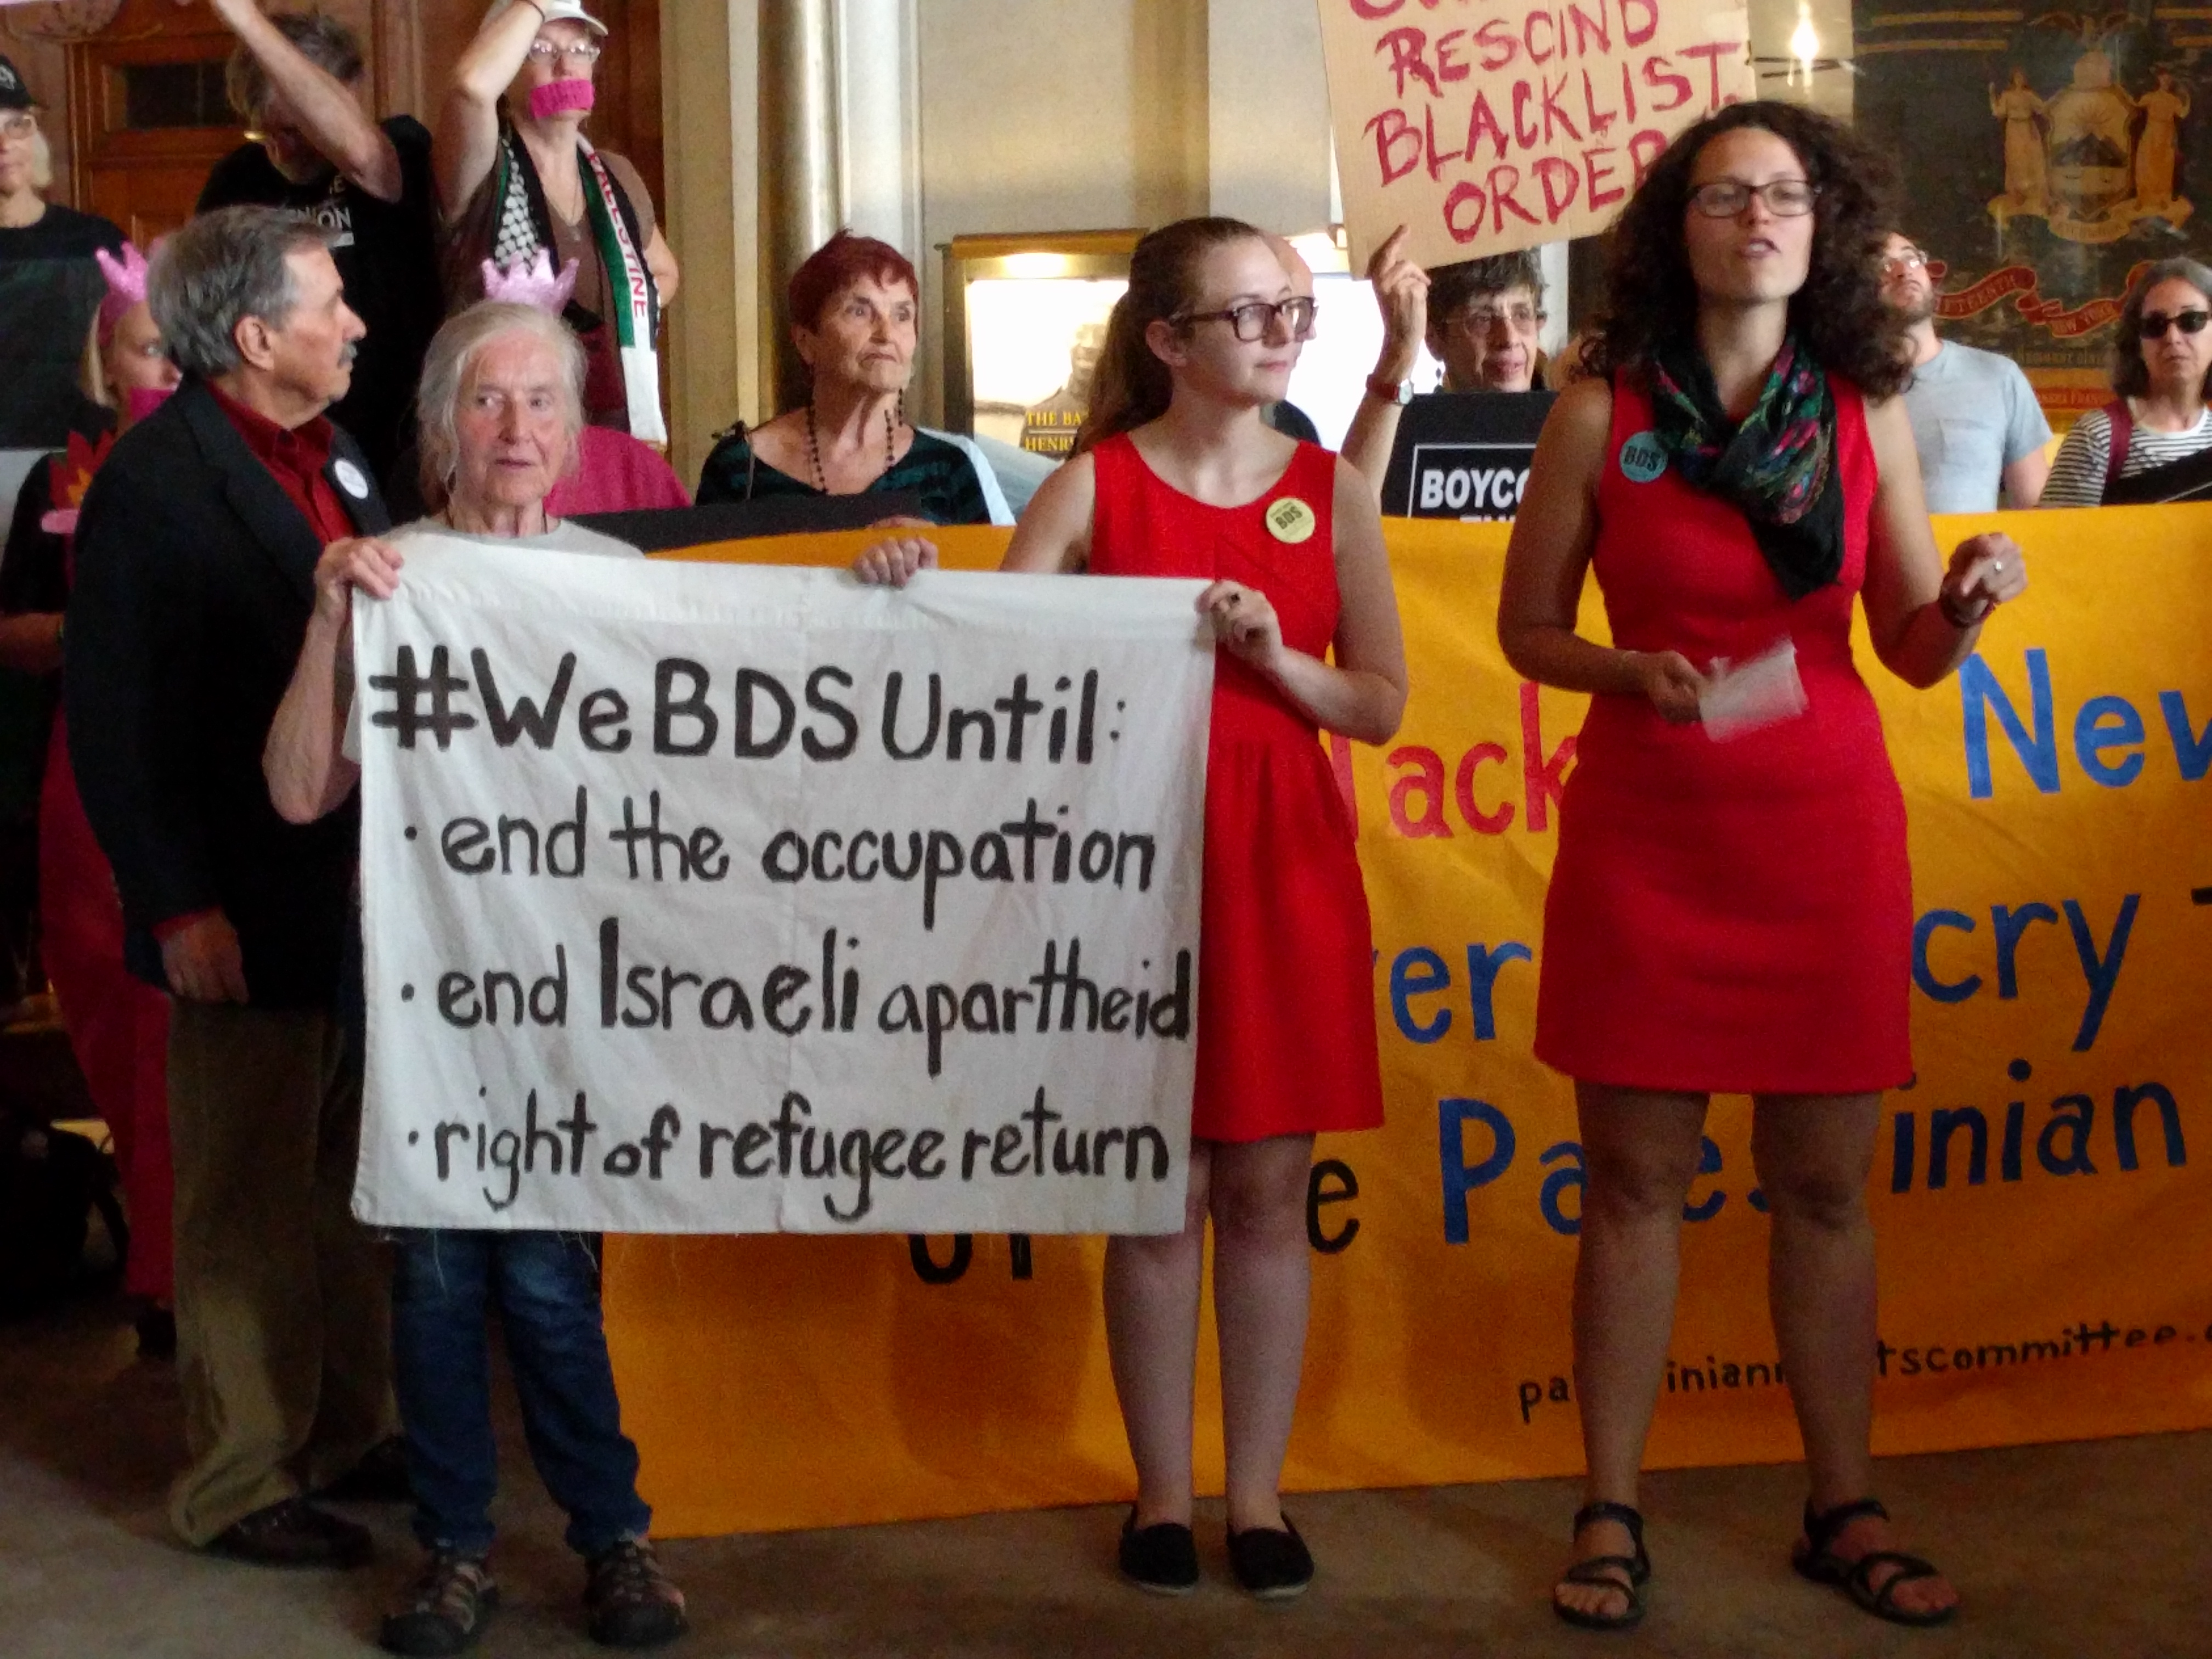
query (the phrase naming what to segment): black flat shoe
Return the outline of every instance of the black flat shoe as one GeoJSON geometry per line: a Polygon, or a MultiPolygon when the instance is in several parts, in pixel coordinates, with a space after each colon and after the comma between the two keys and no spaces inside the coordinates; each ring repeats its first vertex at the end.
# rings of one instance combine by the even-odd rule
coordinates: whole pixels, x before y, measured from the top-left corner
{"type": "Polygon", "coordinates": [[[1180,1595],[1190,1594],[1198,1585],[1200,1572],[1194,1537],[1190,1527],[1176,1522],[1159,1522],[1139,1529],[1135,1526],[1136,1512],[1133,1506],[1122,1529],[1119,1547],[1119,1565],[1124,1576],[1141,1589],[1160,1595],[1180,1595]]]}
{"type": "Polygon", "coordinates": [[[258,1565],[289,1568],[355,1568],[373,1558],[373,1538],[367,1529],[295,1497],[252,1512],[224,1530],[207,1545],[210,1552],[258,1565]]]}
{"type": "Polygon", "coordinates": [[[1227,1533],[1228,1553],[1237,1583],[1249,1593],[1261,1600],[1285,1600],[1302,1595],[1311,1584],[1316,1571],[1313,1558],[1293,1524],[1285,1516],[1283,1528],[1253,1528],[1227,1533]]]}
{"type": "Polygon", "coordinates": [[[1633,1545],[1634,1555],[1601,1554],[1575,1561],[1561,1576],[1559,1583],[1608,1589],[1624,1598],[1617,1613],[1590,1613],[1561,1603],[1554,1595],[1553,1611],[1561,1620],[1577,1628],[1597,1631],[1626,1631],[1642,1622],[1645,1611],[1643,1587],[1652,1574],[1650,1562],[1643,1540],[1644,1522],[1639,1511],[1627,1505],[1601,1501],[1583,1507],[1573,1517],[1572,1530],[1577,1539],[1584,1528],[1599,1521],[1616,1522],[1629,1531],[1633,1545]]]}

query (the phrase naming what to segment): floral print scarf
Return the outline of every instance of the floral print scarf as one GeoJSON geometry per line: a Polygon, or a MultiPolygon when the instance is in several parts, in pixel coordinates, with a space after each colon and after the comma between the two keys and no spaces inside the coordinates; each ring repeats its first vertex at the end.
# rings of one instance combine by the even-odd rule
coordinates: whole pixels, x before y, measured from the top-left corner
{"type": "Polygon", "coordinates": [[[1787,337],[1753,410],[1740,424],[1730,424],[1702,353],[1692,340],[1674,340],[1656,352],[1652,366],[1655,436],[1691,486],[1718,496],[1745,514],[1758,546],[1786,595],[1793,602],[1838,580],[1843,562],[1844,501],[1835,471],[1837,410],[1824,372],[1793,335],[1787,337]]]}

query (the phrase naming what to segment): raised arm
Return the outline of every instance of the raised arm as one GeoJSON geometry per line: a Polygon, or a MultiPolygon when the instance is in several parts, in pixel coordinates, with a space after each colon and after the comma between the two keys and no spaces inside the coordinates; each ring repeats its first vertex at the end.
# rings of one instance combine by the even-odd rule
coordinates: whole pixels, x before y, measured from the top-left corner
{"type": "MultiPolygon", "coordinates": [[[[1395,386],[1410,378],[1426,327],[1429,278],[1425,270],[1402,253],[1407,232],[1402,226],[1375,252],[1367,271],[1384,325],[1385,335],[1372,380],[1395,386]]],[[[1382,398],[1370,384],[1359,402],[1340,451],[1365,480],[1379,501],[1400,422],[1401,407],[1394,397],[1382,398]]]]}
{"type": "Polygon", "coordinates": [[[296,118],[302,135],[352,183],[385,203],[398,203],[404,189],[402,167],[395,145],[364,110],[350,88],[306,57],[262,12],[256,0],[210,0],[211,6],[259,64],[272,87],[296,118]]]}
{"type": "Polygon", "coordinates": [[[1543,428],[1509,544],[1498,623],[1501,647],[1514,669],[1540,684],[1580,692],[1644,696],[1668,721],[1694,721],[1705,679],[1680,653],[1641,653],[1596,645],[1577,632],[1581,596],[1598,528],[1596,492],[1607,457],[1612,413],[1612,388],[1600,379],[1576,382],[1561,393],[1543,428]]]}
{"type": "Polygon", "coordinates": [[[1879,471],[1863,599],[1874,649],[1886,667],[1908,684],[1923,689],[1939,683],[1972,653],[1988,611],[2025,591],[2027,581],[2021,550],[2008,535],[1989,532],[1960,543],[1945,569],[1929,526],[1911,428],[1900,398],[1869,404],[1866,417],[1879,471]]]}
{"type": "Polygon", "coordinates": [[[444,212],[448,218],[459,215],[495,165],[498,149],[498,100],[520,71],[545,15],[535,0],[516,0],[506,9],[488,18],[455,64],[440,114],[433,156],[444,212]]]}
{"type": "Polygon", "coordinates": [[[316,602],[295,669],[264,744],[263,767],[272,804],[280,816],[294,824],[311,823],[337,808],[352,791],[360,775],[358,762],[343,755],[343,736],[355,692],[350,636],[352,590],[356,587],[380,599],[395,592],[403,558],[390,544],[373,538],[354,538],[334,543],[325,550],[315,572],[316,602]]]}
{"type": "Polygon", "coordinates": [[[665,310],[672,301],[680,286],[681,274],[678,261],[662,234],[660,228],[657,224],[642,252],[642,258],[653,277],[660,306],[665,310]]]}

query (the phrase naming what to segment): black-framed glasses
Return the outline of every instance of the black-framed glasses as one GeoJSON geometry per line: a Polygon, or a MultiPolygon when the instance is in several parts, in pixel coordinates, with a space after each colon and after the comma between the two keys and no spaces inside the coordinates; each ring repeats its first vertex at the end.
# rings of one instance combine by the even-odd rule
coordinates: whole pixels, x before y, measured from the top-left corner
{"type": "Polygon", "coordinates": [[[1805,179],[1783,179],[1756,185],[1726,178],[1696,186],[1688,192],[1689,204],[1703,216],[1723,219],[1740,216],[1755,196],[1777,216],[1800,217],[1813,211],[1820,186],[1805,179]]]}
{"type": "Polygon", "coordinates": [[[2172,314],[2148,311],[2142,315],[2138,326],[2139,337],[2146,341],[2163,338],[2170,327],[2178,327],[2184,335],[2193,336],[2203,331],[2209,323],[2212,323],[2212,312],[2203,308],[2189,308],[2172,314]]]}
{"type": "Polygon", "coordinates": [[[1277,302],[1254,301],[1215,312],[1185,313],[1176,320],[1185,325],[1218,319],[1230,323],[1238,341],[1250,343],[1264,339],[1272,323],[1279,318],[1293,339],[1309,338],[1317,313],[1317,301],[1310,296],[1294,296],[1277,302]]]}

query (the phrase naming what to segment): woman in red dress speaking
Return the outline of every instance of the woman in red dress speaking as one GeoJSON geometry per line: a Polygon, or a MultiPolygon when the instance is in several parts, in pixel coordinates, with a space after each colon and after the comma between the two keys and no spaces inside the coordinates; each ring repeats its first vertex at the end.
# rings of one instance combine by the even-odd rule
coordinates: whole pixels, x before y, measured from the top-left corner
{"type": "MultiPolygon", "coordinates": [[[[1207,764],[1197,1060],[1186,1222],[1177,1235],[1110,1240],[1104,1282],[1109,1346],[1139,1486],[1120,1547],[1123,1572],[1146,1589],[1181,1594],[1199,1580],[1191,1523],[1193,1396],[1206,1227],[1212,1216],[1226,1451],[1229,1552],[1239,1583],[1260,1597],[1295,1595],[1310,1583],[1314,1564],[1278,1499],[1303,1361],[1310,1288],[1305,1206],[1314,1133],[1380,1127],[1382,1113],[1371,986],[1370,921],[1348,815],[1317,738],[1322,729],[1380,744],[1396,732],[1407,691],[1399,621],[1373,491],[1346,462],[1267,428],[1260,411],[1282,398],[1311,313],[1257,229],[1235,220],[1201,217],[1152,231],[1133,252],[1129,288],[1115,308],[1075,455],[1037,491],[1009,548],[1006,570],[1207,579],[1198,603],[1219,637],[1207,764]]],[[[931,556],[918,540],[871,548],[859,567],[864,578],[899,581],[931,556]]]]}
{"type": "Polygon", "coordinates": [[[1637,1622],[1649,1568],[1634,1502],[1675,1308],[1681,1214],[1712,1092],[1753,1097],[1753,1158],[1771,1217],[1771,1307],[1811,1477],[1797,1566],[1885,1619],[1919,1625],[1948,1618],[1957,1594],[1929,1564],[1893,1551],[1886,1513],[1868,1493],[1876,1297],[1873,1236],[1864,1197],[1882,1091],[1907,1082],[1911,896],[1903,800],[1849,638],[1856,599],[1883,666],[1917,688],[1938,684],[1972,651],[1987,611],[2025,588],[2020,550],[2002,534],[1972,538],[1944,565],[1932,538],[1900,390],[1909,374],[1879,292],[1888,168],[1844,126],[1790,105],[1735,105],[1686,131],[1652,167],[1616,228],[1608,311],[1585,357],[1594,374],[1564,393],[1545,428],[1509,551],[1498,632],[1513,665],[1539,683],[1594,695],[1564,800],[1540,968],[1536,1053],[1575,1079],[1586,1173],[1575,1296],[1576,1370],[1589,1483],[1555,1609],[1571,1624],[1612,1629],[1637,1622]],[[1614,643],[1601,647],[1575,631],[1585,573],[1595,573],[1614,643]]]}

